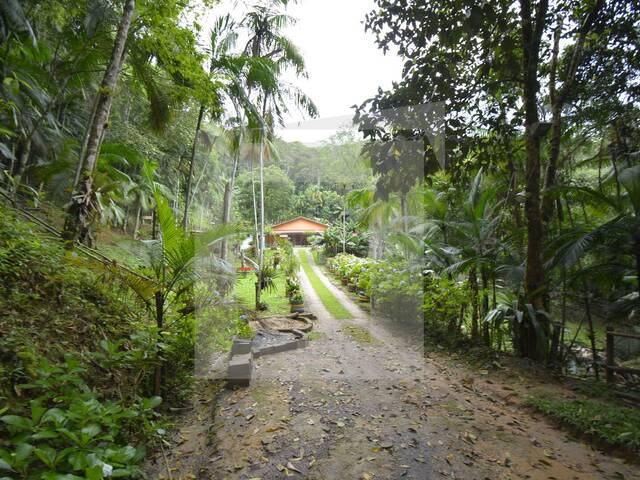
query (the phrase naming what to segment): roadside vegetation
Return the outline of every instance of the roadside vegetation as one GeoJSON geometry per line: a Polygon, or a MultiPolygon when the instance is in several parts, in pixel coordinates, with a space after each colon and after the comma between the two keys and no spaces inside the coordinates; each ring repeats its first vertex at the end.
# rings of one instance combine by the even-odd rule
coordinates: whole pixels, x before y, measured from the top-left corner
{"type": "Polygon", "coordinates": [[[640,413],[637,408],[623,407],[611,408],[611,404],[596,400],[568,400],[560,398],[551,398],[531,397],[526,402],[532,406],[582,434],[591,436],[596,439],[614,447],[622,447],[631,451],[638,450],[640,446],[640,413]]]}
{"type": "Polygon", "coordinates": [[[300,250],[298,253],[302,267],[314,290],[329,313],[336,319],[341,320],[351,319],[353,317],[350,313],[322,281],[313,270],[309,262],[308,254],[306,250],[300,250]]]}

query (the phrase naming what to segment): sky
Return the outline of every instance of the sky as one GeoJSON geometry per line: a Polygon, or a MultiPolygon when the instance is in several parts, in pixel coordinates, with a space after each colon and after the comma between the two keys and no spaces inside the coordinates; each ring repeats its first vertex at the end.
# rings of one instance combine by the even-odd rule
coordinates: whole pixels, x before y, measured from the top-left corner
{"type": "MultiPolygon", "coordinates": [[[[305,122],[301,113],[294,110],[286,122],[286,127],[276,133],[287,141],[299,141],[309,145],[317,145],[334,134],[342,125],[349,124],[354,112],[352,107],[375,95],[379,87],[388,88],[401,77],[402,61],[397,55],[390,53],[384,54],[375,44],[373,35],[364,31],[364,15],[375,7],[374,0],[301,0],[296,4],[289,5],[287,12],[299,21],[284,32],[300,49],[305,59],[309,78],[295,78],[293,72],[284,78],[302,89],[314,102],[319,109],[320,120],[305,122]]],[[[211,13],[212,17],[226,11],[237,11],[231,6],[238,3],[232,0],[228,0],[211,13]]]]}
{"type": "Polygon", "coordinates": [[[374,8],[374,0],[302,0],[297,5],[289,6],[289,13],[298,19],[297,25],[287,30],[287,34],[301,50],[306,62],[309,78],[294,81],[316,103],[322,120],[297,126],[301,120],[300,115],[296,115],[279,134],[287,141],[301,141],[308,144],[317,143],[335,133],[334,123],[348,123],[353,113],[352,106],[374,96],[378,87],[387,88],[400,79],[403,61],[397,55],[389,53],[385,56],[375,44],[373,35],[364,31],[364,15],[374,8]]]}

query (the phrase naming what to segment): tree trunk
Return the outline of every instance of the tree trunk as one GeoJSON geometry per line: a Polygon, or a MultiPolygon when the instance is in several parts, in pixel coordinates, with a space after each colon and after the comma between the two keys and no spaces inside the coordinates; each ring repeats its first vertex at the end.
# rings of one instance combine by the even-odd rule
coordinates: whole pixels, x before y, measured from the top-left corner
{"type": "Polygon", "coordinates": [[[129,205],[128,204],[125,208],[124,216],[122,224],[122,229],[123,235],[127,233],[130,210],[129,205]]]}
{"type": "Polygon", "coordinates": [[[634,235],[634,253],[636,265],[637,285],[638,293],[640,296],[640,231],[636,231],[634,235]]]}
{"type": "Polygon", "coordinates": [[[139,230],[142,211],[142,206],[140,202],[139,202],[136,210],[136,214],[133,232],[133,239],[138,239],[138,234],[139,230]]]}
{"type": "Polygon", "coordinates": [[[122,17],[116,36],[112,53],[109,63],[96,97],[95,106],[95,112],[91,119],[86,140],[86,149],[82,154],[80,161],[82,173],[81,181],[73,193],[65,224],[64,237],[72,245],[75,240],[85,244],[92,244],[91,226],[95,210],[93,184],[93,176],[106,126],[115,88],[125,55],[125,47],[135,8],[135,0],[126,0],[122,17]]]}
{"type": "Polygon", "coordinates": [[[182,225],[184,230],[187,230],[189,222],[189,211],[191,200],[191,194],[192,182],[198,139],[199,131],[200,131],[205,109],[204,104],[201,104],[198,115],[195,133],[190,160],[189,171],[186,184],[185,193],[185,200],[184,213],[182,225]]]}
{"type": "Polygon", "coordinates": [[[158,236],[158,232],[157,213],[157,207],[154,207],[152,214],[152,240],[156,240],[158,236]]]}
{"type": "Polygon", "coordinates": [[[558,101],[552,108],[551,134],[549,158],[545,176],[544,193],[542,205],[542,216],[544,223],[547,227],[551,220],[554,212],[554,200],[549,191],[556,185],[556,176],[558,168],[558,162],[560,151],[562,132],[562,104],[558,101]]]}
{"type": "Polygon", "coordinates": [[[154,395],[159,396],[161,395],[162,381],[163,361],[161,357],[161,350],[159,345],[162,343],[163,317],[164,313],[164,297],[161,291],[157,291],[155,294],[155,300],[157,336],[156,357],[156,363],[154,375],[154,395]]]}
{"type": "MultiPolygon", "coordinates": [[[[222,223],[223,225],[227,225],[231,222],[231,217],[233,201],[233,197],[235,186],[235,182],[239,166],[241,142],[239,142],[238,152],[234,156],[234,161],[231,176],[225,186],[222,223]]],[[[222,260],[226,260],[228,256],[228,241],[226,237],[222,240],[221,255],[222,260]]]]}
{"type": "Polygon", "coordinates": [[[482,297],[482,309],[481,313],[479,317],[482,325],[482,331],[483,339],[486,345],[490,346],[491,343],[489,327],[489,323],[484,320],[489,310],[489,287],[488,276],[485,268],[483,266],[481,269],[481,278],[483,290],[482,297]]]}
{"type": "Polygon", "coordinates": [[[18,162],[15,166],[16,171],[12,173],[14,182],[13,187],[12,195],[14,199],[17,197],[20,186],[23,182],[22,182],[24,173],[30,157],[32,141],[30,137],[24,143],[22,150],[19,156],[18,162]]]}
{"type": "Polygon", "coordinates": [[[403,233],[407,234],[409,229],[408,220],[408,212],[407,197],[407,193],[401,190],[400,195],[401,205],[402,225],[403,233]]]}
{"type": "MultiPolygon", "coordinates": [[[[233,201],[233,195],[235,187],[235,178],[237,170],[237,164],[234,170],[233,177],[228,181],[225,187],[225,192],[224,205],[223,216],[222,221],[223,225],[228,225],[231,221],[231,217],[233,201]]],[[[228,256],[228,240],[226,237],[222,240],[221,255],[222,260],[227,260],[228,256]]]]}
{"type": "Polygon", "coordinates": [[[550,80],[550,96],[552,111],[551,136],[549,158],[546,170],[542,208],[542,215],[545,227],[551,220],[553,215],[554,203],[549,192],[556,184],[556,177],[560,155],[560,148],[562,133],[562,111],[566,98],[574,83],[577,71],[582,61],[586,38],[592,27],[604,2],[603,0],[598,0],[593,3],[593,7],[586,15],[578,31],[578,36],[571,57],[567,63],[564,73],[564,81],[560,90],[556,88],[557,71],[560,39],[562,35],[562,19],[559,19],[554,35],[554,42],[552,52],[550,80]]]}
{"type": "MultiPolygon", "coordinates": [[[[251,158],[250,169],[251,175],[252,195],[253,217],[254,224],[253,247],[255,254],[259,255],[259,251],[260,244],[258,222],[258,211],[255,186],[254,159],[255,145],[253,142],[251,150],[251,158]]],[[[255,294],[256,300],[255,305],[257,311],[260,307],[261,289],[259,288],[261,285],[261,275],[260,271],[261,265],[259,265],[257,274],[259,279],[256,283],[256,290],[255,294]]]]}
{"type": "MultiPolygon", "coordinates": [[[[540,145],[541,131],[538,112],[538,100],[539,86],[538,75],[540,46],[548,9],[548,0],[539,0],[533,20],[530,0],[520,0],[522,23],[523,71],[523,99],[525,110],[525,131],[524,136],[526,157],[525,212],[527,227],[527,238],[525,284],[526,303],[531,303],[536,310],[544,308],[545,286],[545,275],[542,256],[543,244],[543,227],[540,206],[540,145]]],[[[541,353],[547,349],[537,345],[541,339],[535,336],[531,320],[526,318],[519,324],[520,334],[520,355],[542,361],[541,353]]]]}
{"type": "Polygon", "coordinates": [[[474,341],[478,339],[479,335],[479,317],[478,310],[479,310],[477,272],[475,265],[469,272],[469,280],[471,295],[471,337],[474,341]]]}
{"type": "MultiPolygon", "coordinates": [[[[265,132],[263,127],[261,130],[260,144],[259,163],[260,193],[260,220],[259,243],[260,246],[259,251],[259,290],[261,290],[263,286],[264,252],[265,244],[264,240],[265,222],[265,208],[264,185],[264,150],[265,146],[264,139],[265,132]]],[[[256,299],[256,307],[259,308],[259,298],[256,299]]]]}
{"type": "Polygon", "coordinates": [[[554,186],[560,149],[560,145],[562,133],[562,109],[564,101],[564,87],[562,92],[557,92],[557,72],[560,42],[563,26],[563,19],[559,18],[558,23],[554,31],[552,54],[550,69],[549,94],[552,110],[551,134],[549,158],[545,175],[544,194],[542,205],[542,215],[545,227],[547,226],[552,217],[553,211],[553,201],[548,191],[554,186]]]}

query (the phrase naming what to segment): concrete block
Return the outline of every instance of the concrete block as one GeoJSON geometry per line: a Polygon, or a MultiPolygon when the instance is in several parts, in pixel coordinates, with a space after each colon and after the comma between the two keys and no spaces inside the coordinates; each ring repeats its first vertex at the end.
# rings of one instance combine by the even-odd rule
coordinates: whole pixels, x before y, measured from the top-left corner
{"type": "Polygon", "coordinates": [[[251,353],[247,354],[236,355],[231,358],[229,362],[228,373],[228,386],[248,386],[251,380],[253,365],[251,353]]]}
{"type": "Polygon", "coordinates": [[[264,347],[256,348],[253,351],[254,356],[257,357],[294,350],[300,348],[305,348],[308,344],[308,340],[305,338],[301,338],[299,339],[291,340],[287,342],[274,345],[262,346],[264,347]]]}
{"type": "Polygon", "coordinates": [[[238,355],[243,355],[247,354],[251,352],[252,342],[251,340],[239,339],[234,339],[231,349],[230,356],[232,357],[238,355]]]}

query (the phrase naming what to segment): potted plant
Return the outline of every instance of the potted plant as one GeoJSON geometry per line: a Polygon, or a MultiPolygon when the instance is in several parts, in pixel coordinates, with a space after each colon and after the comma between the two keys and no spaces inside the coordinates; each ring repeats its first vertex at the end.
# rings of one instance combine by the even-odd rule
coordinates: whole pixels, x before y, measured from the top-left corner
{"type": "Polygon", "coordinates": [[[298,290],[298,292],[291,296],[290,299],[291,308],[291,312],[294,312],[303,308],[304,306],[304,301],[301,293],[298,290]]]}
{"type": "Polygon", "coordinates": [[[286,283],[286,296],[290,298],[295,294],[300,292],[300,286],[297,282],[297,281],[291,278],[287,278],[286,283]]]}
{"type": "Polygon", "coordinates": [[[361,270],[357,280],[358,298],[359,302],[370,302],[371,282],[371,275],[368,266],[364,266],[361,270]]]}

